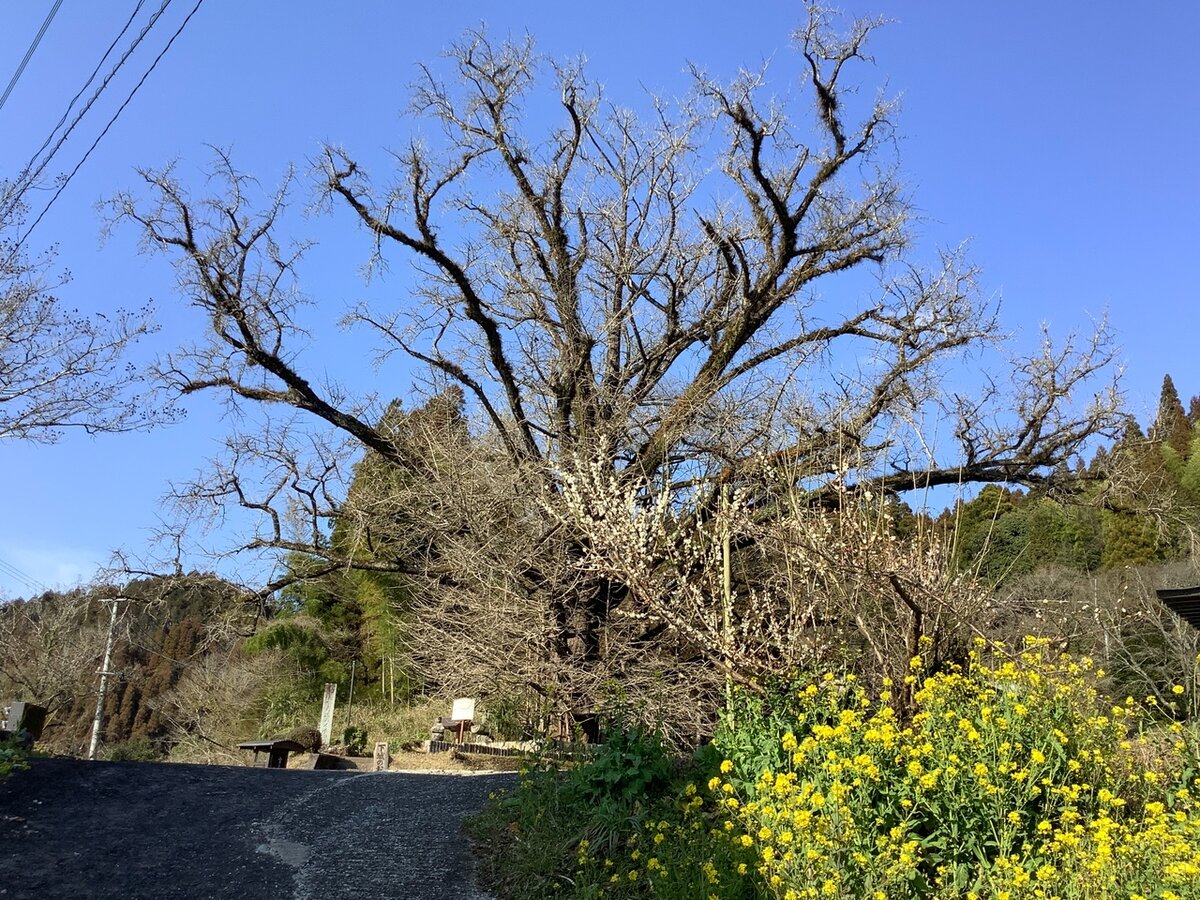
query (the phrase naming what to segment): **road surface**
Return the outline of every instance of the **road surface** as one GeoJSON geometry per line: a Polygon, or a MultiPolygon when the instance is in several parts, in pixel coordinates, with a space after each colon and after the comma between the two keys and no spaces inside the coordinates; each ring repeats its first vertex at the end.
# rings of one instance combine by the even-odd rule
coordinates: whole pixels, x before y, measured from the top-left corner
{"type": "Polygon", "coordinates": [[[513,783],[513,775],[467,776],[294,770],[40,759],[0,784],[0,898],[121,898],[258,898],[444,900],[487,900],[475,885],[463,819],[481,808],[489,792],[513,783]]]}

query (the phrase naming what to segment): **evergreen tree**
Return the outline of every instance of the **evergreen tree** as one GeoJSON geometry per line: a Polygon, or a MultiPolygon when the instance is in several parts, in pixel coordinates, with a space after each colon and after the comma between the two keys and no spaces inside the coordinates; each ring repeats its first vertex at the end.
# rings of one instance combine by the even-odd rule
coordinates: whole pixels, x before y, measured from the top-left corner
{"type": "Polygon", "coordinates": [[[293,654],[309,672],[323,671],[326,677],[335,671],[332,662],[347,670],[352,662],[357,662],[359,675],[368,686],[374,684],[388,698],[407,695],[413,682],[402,660],[403,622],[411,589],[408,577],[393,571],[370,571],[369,565],[381,562],[383,568],[427,572],[436,569],[443,549],[427,528],[429,521],[444,522],[447,514],[438,492],[428,487],[449,477],[455,463],[469,447],[470,438],[463,412],[464,396],[454,387],[407,412],[397,400],[390,403],[377,427],[413,465],[401,469],[370,450],[354,467],[352,479],[328,541],[338,556],[354,560],[361,568],[329,571],[314,557],[292,554],[287,561],[291,573],[302,576],[308,571],[321,573],[292,585],[283,597],[293,613],[303,613],[272,637],[257,637],[252,646],[272,646],[293,654]],[[312,632],[301,636],[298,627],[312,632]]]}
{"type": "Polygon", "coordinates": [[[1105,510],[1101,515],[1102,522],[1103,544],[1102,564],[1105,569],[1110,569],[1143,564],[1164,558],[1165,549],[1153,524],[1149,518],[1134,511],[1105,510]]]}
{"type": "Polygon", "coordinates": [[[1016,509],[1021,497],[1020,492],[996,485],[988,485],[983,488],[977,496],[969,501],[958,503],[949,518],[954,537],[955,561],[963,569],[986,568],[993,576],[1003,571],[1012,560],[1007,558],[1014,536],[1011,521],[1001,536],[1000,521],[1016,509]],[[996,555],[996,545],[998,541],[1004,545],[1006,552],[996,555]]]}
{"type": "Polygon", "coordinates": [[[1151,440],[1158,442],[1169,448],[1182,459],[1188,453],[1191,436],[1191,428],[1185,411],[1171,376],[1166,374],[1163,381],[1157,415],[1150,432],[1151,440]]]}
{"type": "Polygon", "coordinates": [[[1193,427],[1191,442],[1188,455],[1180,476],[1180,486],[1190,504],[1196,508],[1200,508],[1200,426],[1193,427]]]}

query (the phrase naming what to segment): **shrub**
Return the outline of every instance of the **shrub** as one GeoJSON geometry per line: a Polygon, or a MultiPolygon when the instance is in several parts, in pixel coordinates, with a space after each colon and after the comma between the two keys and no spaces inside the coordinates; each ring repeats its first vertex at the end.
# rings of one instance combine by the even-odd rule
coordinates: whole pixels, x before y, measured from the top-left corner
{"type": "Polygon", "coordinates": [[[494,737],[499,740],[526,740],[538,733],[535,722],[539,709],[536,703],[517,693],[509,692],[490,699],[487,704],[487,722],[491,729],[494,737]]]}
{"type": "Polygon", "coordinates": [[[28,769],[27,752],[24,743],[19,735],[13,735],[0,740],[0,781],[4,780],[11,772],[28,769]]]}
{"type": "Polygon", "coordinates": [[[661,794],[669,781],[672,770],[672,762],[665,750],[660,737],[637,726],[617,727],[607,733],[605,742],[597,746],[587,764],[574,771],[570,787],[583,801],[594,803],[612,799],[627,805],[633,804],[644,798],[661,794]]]}
{"type": "Polygon", "coordinates": [[[343,744],[348,755],[360,755],[365,752],[368,738],[368,732],[363,728],[353,725],[344,729],[343,736],[343,744]]]}
{"type": "Polygon", "coordinates": [[[322,745],[322,739],[320,730],[312,726],[298,726],[285,735],[285,739],[297,742],[306,752],[316,752],[320,750],[322,745]]]}
{"type": "MultiPolygon", "coordinates": [[[[1200,897],[1200,820],[1194,771],[1185,762],[1195,754],[1180,725],[1145,734],[1148,716],[1131,698],[1119,705],[1104,702],[1089,661],[1054,656],[1045,642],[1034,642],[1012,658],[989,661],[980,645],[967,666],[924,677],[918,657],[908,678],[917,688],[912,722],[901,721],[887,691],[874,703],[856,685],[829,678],[798,686],[793,727],[777,738],[785,762],[755,773],[735,751],[709,784],[711,801],[724,807],[729,841],[757,853],[757,872],[776,896],[793,900],[826,896],[875,897],[1200,897]]],[[[737,750],[735,733],[720,735],[718,743],[737,750]]]]}
{"type": "Polygon", "coordinates": [[[754,854],[731,845],[714,831],[713,809],[696,786],[705,763],[676,761],[665,750],[661,736],[636,728],[618,728],[578,766],[548,759],[522,773],[518,789],[494,795],[484,813],[473,822],[472,831],[485,842],[484,875],[501,896],[515,900],[541,900],[549,896],[569,898],[619,898],[652,897],[687,900],[715,895],[733,900],[755,898],[755,877],[731,879],[721,888],[721,872],[734,872],[740,864],[748,872],[754,854]]]}
{"type": "Polygon", "coordinates": [[[148,762],[157,761],[162,758],[162,753],[148,737],[138,736],[125,741],[114,744],[107,750],[107,760],[112,761],[133,761],[148,762]]]}

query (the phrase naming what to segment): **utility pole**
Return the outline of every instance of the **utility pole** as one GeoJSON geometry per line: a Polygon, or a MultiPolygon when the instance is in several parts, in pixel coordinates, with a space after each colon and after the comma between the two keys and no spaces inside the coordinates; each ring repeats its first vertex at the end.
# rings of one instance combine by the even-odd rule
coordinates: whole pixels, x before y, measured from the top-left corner
{"type": "Polygon", "coordinates": [[[100,599],[99,603],[112,603],[110,621],[102,667],[99,673],[101,677],[97,704],[93,724],[91,739],[87,759],[94,760],[98,748],[106,690],[112,651],[115,637],[115,629],[118,613],[118,603],[130,599],[122,597],[100,599]]]}
{"type": "Polygon", "coordinates": [[[733,724],[732,646],[732,609],[731,564],[731,486],[726,484],[722,492],[722,505],[725,512],[722,547],[722,627],[723,659],[725,671],[725,711],[733,724]]]}

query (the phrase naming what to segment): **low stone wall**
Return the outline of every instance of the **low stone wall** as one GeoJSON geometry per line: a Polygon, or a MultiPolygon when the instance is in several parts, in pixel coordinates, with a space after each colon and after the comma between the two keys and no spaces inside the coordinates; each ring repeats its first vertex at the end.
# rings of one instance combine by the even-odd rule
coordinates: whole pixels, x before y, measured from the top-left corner
{"type": "Polygon", "coordinates": [[[528,750],[502,746],[498,744],[459,743],[431,740],[425,743],[425,753],[440,753],[454,751],[471,754],[511,757],[524,755],[528,750]]]}

